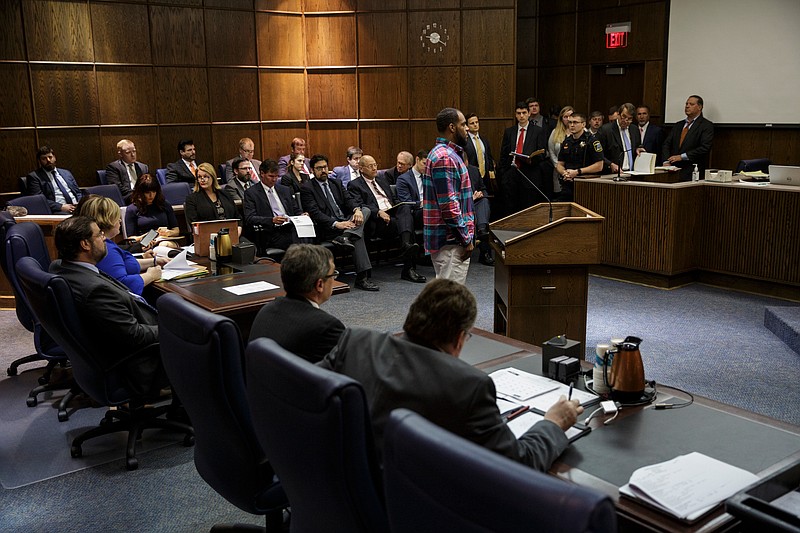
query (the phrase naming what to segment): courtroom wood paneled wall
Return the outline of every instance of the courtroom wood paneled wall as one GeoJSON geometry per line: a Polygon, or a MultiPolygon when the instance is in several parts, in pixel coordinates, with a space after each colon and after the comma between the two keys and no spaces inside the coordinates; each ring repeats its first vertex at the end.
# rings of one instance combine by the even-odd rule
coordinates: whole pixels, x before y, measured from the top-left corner
{"type": "Polygon", "coordinates": [[[155,169],[178,159],[176,144],[180,138],[194,138],[199,159],[219,163],[237,155],[237,139],[246,135],[256,140],[258,159],[276,158],[288,153],[290,140],[297,135],[308,139],[310,153],[326,153],[334,165],[344,164],[346,148],[354,143],[375,156],[382,168],[394,166],[396,152],[431,147],[436,135],[434,116],[445,105],[480,114],[483,133],[498,149],[502,133],[513,113],[517,44],[515,29],[516,0],[6,0],[0,10],[0,71],[4,76],[4,97],[0,102],[0,193],[17,191],[17,178],[35,169],[35,147],[47,143],[55,149],[59,165],[72,170],[82,187],[95,184],[95,171],[116,158],[115,142],[124,137],[136,142],[139,159],[155,169]],[[435,24],[449,39],[439,47],[424,39],[422,31],[435,24]]]}

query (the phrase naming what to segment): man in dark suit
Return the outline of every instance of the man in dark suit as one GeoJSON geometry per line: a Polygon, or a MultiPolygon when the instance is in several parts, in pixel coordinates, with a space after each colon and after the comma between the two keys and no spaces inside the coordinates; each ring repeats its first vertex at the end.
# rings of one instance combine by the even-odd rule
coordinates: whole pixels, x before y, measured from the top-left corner
{"type": "Polygon", "coordinates": [[[500,182],[500,193],[503,197],[504,216],[546,200],[529,182],[533,182],[549,199],[553,194],[552,168],[546,153],[548,137],[543,129],[529,122],[528,106],[523,102],[518,102],[515,113],[518,125],[505,129],[503,137],[498,175],[500,182]],[[513,152],[529,155],[543,148],[545,152],[532,158],[520,158],[509,155],[513,152]]]}
{"type": "Polygon", "coordinates": [[[239,155],[226,161],[225,169],[226,171],[225,179],[226,183],[231,182],[235,176],[235,171],[231,164],[237,159],[245,160],[245,165],[249,173],[251,180],[255,183],[259,182],[258,175],[258,170],[262,162],[253,158],[254,152],[254,143],[252,139],[246,137],[239,140],[239,155]]]}
{"type": "Polygon", "coordinates": [[[230,166],[233,171],[233,178],[228,180],[223,189],[229,195],[231,199],[244,201],[244,196],[246,191],[260,182],[258,181],[253,181],[251,175],[251,162],[242,158],[236,158],[231,162],[230,166]]]}
{"type": "Polygon", "coordinates": [[[478,168],[481,176],[487,185],[495,178],[495,163],[488,140],[479,134],[480,126],[479,118],[475,113],[467,115],[468,141],[465,147],[465,151],[467,155],[467,164],[478,168]]]}
{"type": "Polygon", "coordinates": [[[337,246],[351,250],[356,270],[356,288],[367,291],[378,291],[379,287],[370,280],[371,265],[363,238],[365,226],[372,212],[366,206],[360,207],[355,205],[339,181],[328,177],[328,158],[318,153],[311,158],[310,163],[314,177],[301,187],[301,203],[315,224],[318,239],[330,239],[337,246]]]}
{"type": "Polygon", "coordinates": [[[701,177],[708,166],[710,152],[712,148],[714,131],[713,123],[705,118],[702,113],[704,103],[702,98],[696,94],[687,98],[684,111],[687,118],[675,124],[663,145],[662,154],[664,165],[672,165],[680,168],[681,181],[690,181],[692,177],[693,167],[696,163],[701,177]]]}
{"type": "Polygon", "coordinates": [[[296,232],[288,216],[297,216],[301,214],[289,188],[278,183],[278,163],[273,160],[265,160],[259,168],[260,178],[260,184],[252,186],[245,192],[243,204],[244,222],[244,232],[247,237],[256,242],[260,251],[270,248],[288,249],[291,244],[296,241],[296,232]]]}
{"type": "Polygon", "coordinates": [[[527,105],[529,113],[529,122],[543,129],[547,139],[555,126],[554,121],[550,118],[541,114],[541,107],[540,103],[536,97],[529,97],[525,102],[527,105]]]}
{"type": "Polygon", "coordinates": [[[473,206],[475,217],[476,237],[480,251],[479,262],[488,266],[494,266],[494,260],[491,254],[489,231],[489,223],[491,212],[487,191],[484,180],[482,179],[478,168],[472,165],[468,165],[467,169],[470,177],[470,181],[473,189],[473,206]]]}
{"type": "Polygon", "coordinates": [[[414,242],[414,224],[410,205],[397,205],[398,201],[386,178],[378,175],[378,165],[372,156],[364,154],[359,161],[360,177],[355,180],[351,181],[347,191],[354,205],[368,208],[372,214],[366,226],[365,233],[368,237],[377,237],[393,239],[399,235],[401,242],[400,255],[405,259],[401,273],[401,279],[418,283],[424,283],[427,279],[417,273],[415,267],[415,257],[419,251],[419,245],[414,242]]]}
{"type": "Polygon", "coordinates": [[[139,355],[141,350],[158,341],[157,315],[154,309],[116,280],[100,272],[95,265],[107,255],[104,235],[94,221],[84,216],[75,216],[65,220],[58,225],[55,232],[55,243],[60,259],[51,265],[50,271],[64,278],[71,288],[79,318],[87,330],[91,332],[89,339],[93,354],[103,358],[98,361],[103,368],[123,367],[127,378],[127,385],[136,395],[157,396],[160,389],[167,384],[158,350],[147,350],[139,355]]]}
{"type": "Polygon", "coordinates": [[[266,304],[258,313],[251,328],[250,341],[260,337],[267,337],[273,339],[283,348],[313,363],[318,362],[335,347],[345,328],[340,320],[320,309],[320,306],[330,298],[334,279],[339,274],[335,269],[333,254],[327,249],[321,246],[308,244],[295,244],[288,249],[281,263],[281,278],[286,295],[266,304]]]}
{"type": "MultiPolygon", "coordinates": [[[[281,177],[287,173],[290,160],[292,155],[297,154],[301,154],[305,155],[307,145],[305,140],[301,138],[294,138],[291,143],[290,147],[291,149],[291,153],[280,157],[278,162],[279,166],[279,176],[281,177]]],[[[303,172],[311,176],[311,172],[308,166],[309,164],[307,159],[305,160],[303,172]]]]}
{"type": "Polygon", "coordinates": [[[139,178],[144,174],[150,173],[147,165],[137,161],[137,151],[133,142],[126,139],[121,139],[117,144],[117,151],[119,159],[108,164],[106,168],[106,180],[108,184],[117,185],[126,203],[130,203],[130,196],[139,178]]]}
{"type": "Polygon", "coordinates": [[[196,178],[198,165],[202,162],[196,160],[196,152],[194,142],[190,139],[180,140],[177,146],[181,157],[178,161],[168,164],[165,181],[166,183],[177,182],[185,182],[193,186],[196,178]]]}
{"type": "Polygon", "coordinates": [[[359,177],[359,161],[363,153],[362,149],[356,146],[349,146],[346,154],[347,164],[333,169],[333,177],[339,180],[346,189],[348,186],[349,182],[359,177]]]}
{"type": "Polygon", "coordinates": [[[410,153],[406,151],[402,151],[397,154],[396,162],[396,166],[388,169],[380,170],[377,174],[382,177],[391,185],[395,185],[398,177],[409,170],[414,163],[414,156],[410,153]]]}
{"type": "Polygon", "coordinates": [[[602,126],[597,137],[603,147],[604,173],[616,173],[633,169],[635,158],[641,150],[640,146],[641,141],[637,127],[631,127],[634,118],[635,108],[632,103],[624,103],[618,109],[618,119],[602,126]]]}
{"type": "Polygon", "coordinates": [[[645,103],[636,108],[636,115],[640,137],[642,140],[642,147],[645,152],[656,154],[660,153],[662,145],[662,129],[658,126],[650,123],[650,108],[645,103]]]}
{"type": "Polygon", "coordinates": [[[52,149],[48,146],[41,146],[37,152],[37,160],[39,164],[39,168],[27,175],[27,187],[29,195],[44,194],[53,213],[72,213],[78,202],[82,197],[82,193],[73,175],[68,170],[56,168],[56,157],[52,149]]]}
{"type": "Polygon", "coordinates": [[[440,278],[428,284],[411,305],[403,327],[405,333],[402,337],[360,328],[349,329],[342,336],[336,347],[319,365],[356,379],[364,388],[370,413],[377,450],[382,452],[385,423],[393,409],[408,408],[447,430],[495,452],[542,471],[546,471],[569,444],[564,432],[574,423],[582,409],[576,400],[568,400],[563,397],[550,408],[544,418],[517,439],[504,421],[496,404],[495,386],[491,378],[485,373],[460,360],[459,355],[468,339],[477,314],[476,300],[466,287],[454,281],[440,278]]]}

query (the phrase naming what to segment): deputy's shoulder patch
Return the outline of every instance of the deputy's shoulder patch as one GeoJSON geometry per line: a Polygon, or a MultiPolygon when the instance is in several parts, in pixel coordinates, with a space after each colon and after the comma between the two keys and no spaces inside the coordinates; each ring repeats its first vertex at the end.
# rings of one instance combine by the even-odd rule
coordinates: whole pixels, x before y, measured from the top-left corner
{"type": "Polygon", "coordinates": [[[603,152],[603,148],[601,143],[597,140],[595,140],[592,144],[596,152],[601,153],[599,152],[603,152]]]}

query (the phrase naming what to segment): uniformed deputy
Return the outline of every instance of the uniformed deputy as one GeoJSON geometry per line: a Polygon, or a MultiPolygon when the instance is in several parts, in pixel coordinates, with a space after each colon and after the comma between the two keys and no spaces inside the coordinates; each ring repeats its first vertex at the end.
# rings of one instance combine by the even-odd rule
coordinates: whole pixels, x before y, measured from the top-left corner
{"type": "Polygon", "coordinates": [[[573,201],[573,179],[584,174],[592,174],[601,173],[603,168],[603,148],[600,142],[592,135],[585,131],[586,117],[580,113],[573,113],[568,122],[568,128],[570,135],[566,137],[561,146],[556,169],[559,175],[562,189],[557,201],[573,201]]]}

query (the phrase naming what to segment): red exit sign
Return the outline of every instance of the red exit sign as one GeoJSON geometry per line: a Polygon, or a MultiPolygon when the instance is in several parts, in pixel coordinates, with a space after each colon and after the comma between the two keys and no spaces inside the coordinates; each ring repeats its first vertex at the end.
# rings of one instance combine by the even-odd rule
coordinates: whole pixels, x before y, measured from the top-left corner
{"type": "Polygon", "coordinates": [[[627,47],[628,41],[628,32],[613,32],[606,34],[606,48],[609,49],[623,48],[627,47]]]}

